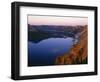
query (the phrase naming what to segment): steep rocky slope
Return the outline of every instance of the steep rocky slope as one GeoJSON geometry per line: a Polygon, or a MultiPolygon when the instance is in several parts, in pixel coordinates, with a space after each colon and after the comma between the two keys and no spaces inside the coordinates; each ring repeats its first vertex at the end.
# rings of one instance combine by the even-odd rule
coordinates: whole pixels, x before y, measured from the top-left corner
{"type": "Polygon", "coordinates": [[[78,43],[73,45],[74,46],[70,49],[69,53],[66,53],[60,56],[56,57],[55,64],[58,65],[62,65],[69,64],[67,65],[72,64],[86,64],[87,62],[88,55],[87,54],[87,48],[88,50],[87,45],[87,35],[88,37],[87,32],[87,26],[85,26],[85,28],[83,30],[80,34],[79,38],[79,42],[78,43]]]}

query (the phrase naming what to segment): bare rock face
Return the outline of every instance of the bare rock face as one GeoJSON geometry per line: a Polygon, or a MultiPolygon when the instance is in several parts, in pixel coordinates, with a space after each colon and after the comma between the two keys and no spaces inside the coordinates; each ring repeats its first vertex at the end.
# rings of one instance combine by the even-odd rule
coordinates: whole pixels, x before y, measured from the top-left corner
{"type": "Polygon", "coordinates": [[[58,65],[64,65],[77,64],[87,64],[87,60],[88,56],[87,53],[88,55],[87,51],[88,47],[87,49],[87,35],[88,37],[87,32],[87,26],[85,26],[84,30],[79,34],[81,34],[79,38],[80,38],[79,42],[77,44],[73,45],[73,46],[69,52],[70,53],[65,53],[65,54],[57,57],[55,61],[55,64],[58,65]]]}

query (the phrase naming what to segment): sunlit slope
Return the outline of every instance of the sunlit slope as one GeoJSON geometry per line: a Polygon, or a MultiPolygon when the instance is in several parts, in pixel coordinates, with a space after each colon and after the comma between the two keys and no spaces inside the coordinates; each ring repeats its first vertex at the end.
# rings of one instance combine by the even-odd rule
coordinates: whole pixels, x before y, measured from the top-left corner
{"type": "Polygon", "coordinates": [[[88,55],[87,52],[88,54],[87,48],[88,50],[87,46],[88,48],[87,44],[88,46],[87,41],[87,35],[88,37],[87,32],[87,25],[86,25],[82,32],[78,35],[80,35],[79,38],[79,42],[78,43],[73,45],[74,46],[70,49],[69,53],[66,53],[60,56],[56,57],[55,62],[55,64],[62,65],[69,64],[67,65],[72,64],[86,64],[87,62],[88,55]]]}

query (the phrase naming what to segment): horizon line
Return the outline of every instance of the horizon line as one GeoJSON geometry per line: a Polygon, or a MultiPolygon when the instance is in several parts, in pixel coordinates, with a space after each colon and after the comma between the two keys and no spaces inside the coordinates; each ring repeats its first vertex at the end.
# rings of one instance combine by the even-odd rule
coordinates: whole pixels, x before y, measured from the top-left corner
{"type": "Polygon", "coordinates": [[[30,25],[41,26],[47,26],[45,25],[52,26],[89,26],[87,24],[83,25],[56,25],[44,24],[39,24],[41,25],[35,24],[27,24],[30,25]]]}

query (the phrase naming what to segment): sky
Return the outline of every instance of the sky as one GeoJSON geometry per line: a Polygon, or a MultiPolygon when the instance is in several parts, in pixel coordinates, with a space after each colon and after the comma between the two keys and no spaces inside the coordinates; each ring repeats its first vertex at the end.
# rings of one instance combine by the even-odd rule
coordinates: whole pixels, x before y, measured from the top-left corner
{"type": "Polygon", "coordinates": [[[28,24],[33,25],[69,25],[73,26],[80,25],[87,25],[88,23],[88,18],[86,17],[75,17],[61,16],[44,16],[40,15],[42,16],[34,15],[28,15],[28,24]]]}

